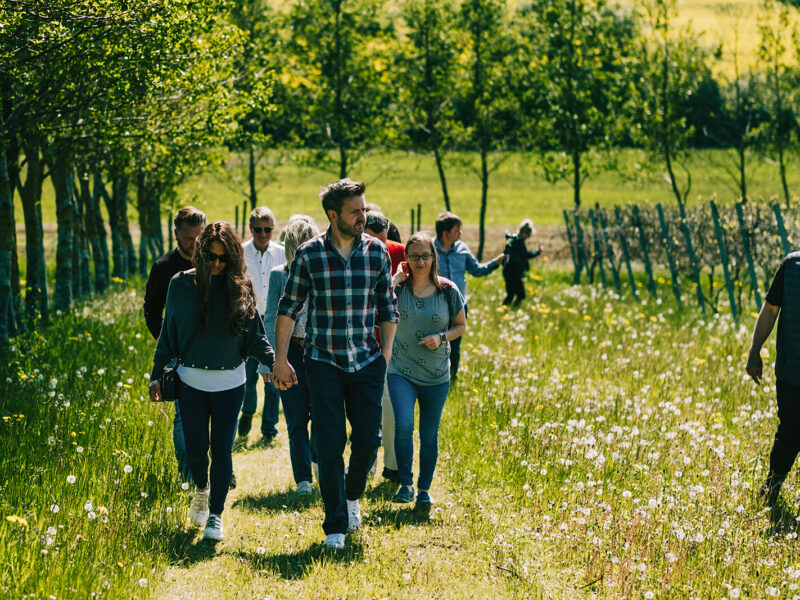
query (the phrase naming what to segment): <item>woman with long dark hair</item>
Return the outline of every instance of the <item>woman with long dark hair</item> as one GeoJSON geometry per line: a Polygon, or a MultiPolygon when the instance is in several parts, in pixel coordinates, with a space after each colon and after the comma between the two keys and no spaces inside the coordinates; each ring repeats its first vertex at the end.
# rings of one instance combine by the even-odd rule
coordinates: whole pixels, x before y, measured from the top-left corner
{"type": "Polygon", "coordinates": [[[456,285],[449,280],[438,275],[438,258],[432,238],[423,233],[416,233],[409,238],[405,250],[406,261],[393,279],[400,315],[388,370],[387,382],[395,417],[395,448],[400,486],[392,501],[404,503],[414,501],[413,474],[413,440],[415,403],[419,402],[419,430],[420,442],[417,504],[426,509],[434,502],[429,491],[438,457],[438,437],[440,421],[450,384],[450,349],[449,342],[462,336],[466,330],[464,299],[456,285]]]}
{"type": "Polygon", "coordinates": [[[179,359],[178,373],[181,380],[178,402],[182,418],[188,460],[195,486],[191,496],[189,518],[194,525],[204,528],[204,539],[223,540],[222,513],[232,473],[231,447],[235,435],[237,418],[241,407],[246,376],[245,361],[250,355],[271,370],[274,363],[274,354],[267,340],[262,320],[257,312],[251,279],[246,275],[241,242],[232,227],[224,222],[213,222],[206,227],[198,240],[193,257],[194,269],[178,273],[169,283],[164,321],[156,349],[150,387],[150,398],[157,402],[162,400],[159,379],[169,360],[179,359]],[[209,476],[208,448],[212,455],[209,476]]]}

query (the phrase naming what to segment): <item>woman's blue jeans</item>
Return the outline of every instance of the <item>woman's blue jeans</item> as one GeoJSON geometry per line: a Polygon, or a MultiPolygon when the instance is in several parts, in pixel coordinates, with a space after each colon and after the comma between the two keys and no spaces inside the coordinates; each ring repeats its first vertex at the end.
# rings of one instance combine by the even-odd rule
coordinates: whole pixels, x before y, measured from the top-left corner
{"type": "Polygon", "coordinates": [[[243,398],[243,385],[225,391],[213,392],[200,391],[182,382],[178,402],[183,425],[183,430],[188,462],[195,484],[202,489],[209,481],[209,464],[208,451],[211,450],[210,478],[210,513],[222,514],[232,475],[232,462],[231,449],[236,430],[236,425],[243,398]]]}
{"type": "Polygon", "coordinates": [[[391,374],[386,377],[395,417],[395,447],[400,484],[413,486],[413,440],[415,403],[419,400],[419,431],[420,437],[418,489],[426,490],[430,488],[438,457],[438,436],[441,417],[449,389],[449,381],[442,384],[424,386],[413,383],[401,375],[391,374]]]}
{"type": "Polygon", "coordinates": [[[290,341],[288,352],[288,361],[295,371],[298,383],[290,388],[280,392],[288,431],[290,456],[294,479],[297,484],[303,481],[312,482],[311,461],[317,462],[316,442],[312,424],[309,438],[309,423],[312,422],[311,403],[304,363],[304,347],[290,341]]]}

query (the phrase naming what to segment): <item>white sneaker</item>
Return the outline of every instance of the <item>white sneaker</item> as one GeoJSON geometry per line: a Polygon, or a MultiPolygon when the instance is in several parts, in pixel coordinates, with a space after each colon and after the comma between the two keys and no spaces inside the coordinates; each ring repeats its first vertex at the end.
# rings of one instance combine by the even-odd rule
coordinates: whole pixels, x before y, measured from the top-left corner
{"type": "Polygon", "coordinates": [[[311,464],[314,477],[314,479],[318,484],[319,482],[319,466],[318,462],[312,462],[311,464]]]}
{"type": "Polygon", "coordinates": [[[194,491],[190,493],[191,501],[189,511],[189,518],[192,524],[197,527],[203,527],[206,523],[209,517],[209,502],[210,488],[205,491],[201,491],[195,486],[194,491]]]}
{"type": "Polygon", "coordinates": [[[215,514],[209,514],[204,530],[203,539],[207,539],[219,541],[224,539],[224,534],[222,521],[220,516],[215,514]]]}
{"type": "Polygon", "coordinates": [[[355,532],[361,527],[361,518],[359,502],[358,500],[347,500],[348,523],[347,532],[355,532]]]}
{"type": "Polygon", "coordinates": [[[296,492],[298,495],[305,496],[313,494],[312,489],[311,482],[307,481],[302,481],[296,484],[296,492]]]}
{"type": "Polygon", "coordinates": [[[324,546],[331,549],[340,550],[344,549],[345,545],[345,535],[340,533],[334,533],[326,536],[326,538],[324,542],[324,546]]]}

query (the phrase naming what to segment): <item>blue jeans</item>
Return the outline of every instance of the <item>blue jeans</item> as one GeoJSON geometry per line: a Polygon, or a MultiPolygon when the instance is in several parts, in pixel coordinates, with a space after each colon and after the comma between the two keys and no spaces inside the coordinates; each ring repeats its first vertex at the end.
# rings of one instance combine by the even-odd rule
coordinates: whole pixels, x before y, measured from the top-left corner
{"type": "MultiPolygon", "coordinates": [[[[261,432],[266,438],[274,438],[278,432],[276,426],[279,419],[279,406],[280,394],[271,382],[264,382],[264,405],[262,413],[261,432]]],[[[257,407],[257,386],[260,375],[257,371],[259,362],[253,358],[249,358],[246,365],[247,376],[242,407],[241,411],[242,415],[251,417],[255,414],[257,407]]]]}
{"type": "Polygon", "coordinates": [[[426,386],[414,384],[403,376],[391,373],[387,378],[388,385],[395,416],[395,448],[400,484],[413,486],[413,439],[415,402],[419,400],[420,468],[417,487],[423,490],[429,490],[438,458],[438,436],[441,417],[449,389],[449,381],[442,384],[426,386]]]}
{"type": "Polygon", "coordinates": [[[305,356],[305,366],[310,393],[313,424],[319,457],[319,484],[325,512],[323,527],[326,534],[346,533],[348,522],[346,500],[358,500],[365,490],[368,471],[374,462],[381,442],[381,397],[386,368],[386,361],[380,356],[361,370],[353,372],[344,371],[333,365],[311,359],[305,356]],[[346,420],[351,424],[351,451],[348,471],[345,478],[343,455],[347,441],[346,420]]]}
{"type": "Polygon", "coordinates": [[[311,403],[304,363],[304,348],[298,344],[291,342],[288,349],[288,361],[295,371],[299,383],[286,390],[282,390],[280,394],[283,405],[289,440],[290,457],[294,479],[297,484],[303,481],[312,482],[311,461],[317,462],[316,442],[315,438],[311,412],[311,403]],[[310,438],[309,435],[309,423],[312,423],[310,438]]]}
{"type": "Polygon", "coordinates": [[[175,414],[173,422],[173,439],[175,455],[177,460],[179,473],[184,481],[191,481],[191,472],[188,463],[186,453],[186,447],[183,430],[183,426],[178,402],[174,402],[175,414]]]}
{"type": "Polygon", "coordinates": [[[210,512],[218,515],[222,513],[232,474],[232,464],[231,449],[236,430],[237,417],[241,408],[243,393],[242,386],[219,392],[204,392],[191,387],[182,382],[180,392],[179,402],[188,461],[195,484],[202,489],[209,483],[209,447],[211,451],[210,478],[210,512]]]}

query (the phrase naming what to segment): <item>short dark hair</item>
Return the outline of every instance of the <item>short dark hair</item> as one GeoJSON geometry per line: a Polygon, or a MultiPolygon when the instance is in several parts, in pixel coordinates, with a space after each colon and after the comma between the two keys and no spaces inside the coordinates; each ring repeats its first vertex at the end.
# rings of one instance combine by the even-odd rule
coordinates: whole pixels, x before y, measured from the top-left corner
{"type": "Polygon", "coordinates": [[[184,224],[190,227],[206,226],[206,215],[201,211],[191,206],[187,206],[180,209],[175,216],[173,220],[173,225],[176,230],[180,230],[184,224]]]}
{"type": "Polygon", "coordinates": [[[348,198],[362,196],[365,192],[365,182],[356,182],[348,178],[344,178],[325,187],[321,190],[320,195],[323,210],[326,215],[329,210],[333,210],[340,216],[344,201],[348,198]]]}
{"type": "Polygon", "coordinates": [[[450,231],[453,227],[462,225],[461,219],[456,215],[450,212],[443,212],[438,215],[435,225],[436,235],[437,238],[441,237],[445,232],[450,231]]]}
{"type": "Polygon", "coordinates": [[[380,213],[378,212],[367,212],[365,228],[379,234],[385,230],[387,230],[389,226],[389,219],[380,213]]]}

